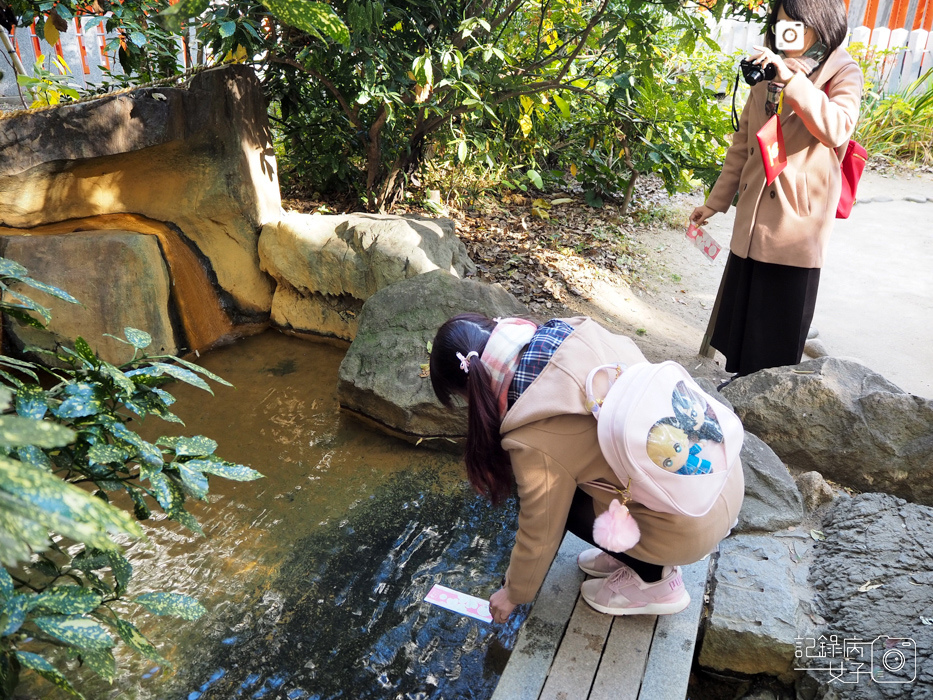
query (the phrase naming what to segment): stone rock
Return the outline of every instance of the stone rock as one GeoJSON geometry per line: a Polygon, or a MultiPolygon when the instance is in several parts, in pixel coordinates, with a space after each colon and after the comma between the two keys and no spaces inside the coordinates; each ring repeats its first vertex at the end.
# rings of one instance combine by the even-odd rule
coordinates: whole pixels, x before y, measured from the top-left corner
{"type": "Polygon", "coordinates": [[[767,445],[753,434],[747,432],[740,456],[745,476],[745,495],[735,532],[763,531],[776,531],[800,523],[804,515],[801,495],[788,469],[767,445]]]}
{"type": "Polygon", "coordinates": [[[272,320],[275,325],[295,331],[335,336],[351,341],[356,333],[356,318],[365,300],[386,286],[428,271],[442,269],[461,278],[476,272],[463,244],[455,234],[455,223],[448,219],[432,219],[423,217],[358,214],[331,216],[290,213],[279,221],[264,226],[259,241],[259,252],[262,268],[273,276],[278,284],[272,303],[272,320]]]}
{"type": "Polygon", "coordinates": [[[408,439],[429,438],[458,438],[466,435],[466,410],[446,410],[435,398],[429,378],[422,373],[422,366],[429,362],[428,344],[444,321],[460,312],[475,311],[492,317],[526,315],[528,310],[500,286],[455,277],[445,270],[435,270],[392,285],[377,292],[363,305],[358,332],[339,369],[337,395],[341,407],[367,419],[388,432],[408,439]]]}
{"type": "Polygon", "coordinates": [[[918,503],[933,504],[933,401],[908,394],[880,375],[854,362],[829,357],[805,362],[797,366],[768,369],[735,380],[721,392],[731,400],[746,429],[764,440],[793,471],[817,471],[837,483],[863,491],[885,491],[918,503]]]}
{"type": "Polygon", "coordinates": [[[13,288],[52,310],[52,319],[45,332],[12,321],[6,325],[4,338],[20,348],[25,344],[53,349],[58,342],[70,345],[80,335],[108,362],[119,364],[131,359],[133,349],[103,334],[108,333],[121,337],[125,326],[146,330],[152,337],[154,342],[147,352],[176,354],[179,346],[170,314],[170,280],[157,239],[153,236],[129,232],[96,231],[56,235],[8,237],[2,240],[2,255],[27,267],[30,277],[63,289],[80,301],[81,307],[20,284],[13,288]],[[62,261],[83,261],[82,265],[69,265],[62,261]]]}
{"type": "Polygon", "coordinates": [[[817,358],[827,356],[829,353],[824,343],[818,339],[810,339],[806,341],[804,349],[804,354],[812,358],[817,358]]]}
{"type": "Polygon", "coordinates": [[[733,410],[731,402],[723,395],[718,390],[718,386],[723,382],[720,380],[715,380],[705,377],[694,378],[700,388],[718,401],[724,404],[731,410],[733,410]]]}
{"type": "Polygon", "coordinates": [[[816,547],[816,556],[810,568],[810,580],[816,592],[815,608],[827,622],[818,629],[815,643],[806,642],[818,656],[809,660],[810,669],[798,684],[798,697],[808,700],[841,697],[854,700],[879,700],[883,698],[926,699],[933,697],[933,615],[930,605],[933,582],[933,508],[912,504],[886,494],[871,493],[837,501],[824,518],[821,528],[827,538],[816,547]],[[835,647],[826,647],[820,659],[818,642],[846,644],[850,651],[848,662],[835,647]],[[845,668],[845,685],[835,682],[826,668],[832,663],[845,668]]]}
{"type": "MultiPolygon", "coordinates": [[[[261,225],[281,218],[281,202],[264,96],[255,73],[248,66],[232,65],[196,73],[187,88],[147,88],[6,119],[0,134],[0,201],[4,202],[1,224],[8,235],[45,224],[129,213],[171,226],[176,236],[197,251],[203,268],[197,273],[211,281],[220,303],[235,324],[267,323],[273,291],[273,281],[259,269],[257,238],[261,225]]],[[[104,229],[112,227],[87,223],[84,228],[104,229]]]]}
{"type": "Polygon", "coordinates": [[[731,671],[746,674],[770,674],[787,682],[795,677],[795,639],[798,635],[798,618],[802,613],[800,599],[809,597],[806,564],[791,554],[795,543],[791,540],[765,535],[746,535],[726,538],[720,545],[720,553],[713,584],[709,617],[699,656],[699,665],[721,671],[731,671]]]}
{"type": "Polygon", "coordinates": [[[817,509],[824,504],[835,500],[835,493],[830,485],[828,484],[820,473],[815,471],[811,471],[798,475],[795,480],[799,491],[802,497],[804,506],[807,512],[811,512],[817,509]]]}
{"type": "Polygon", "coordinates": [[[740,700],[795,700],[795,694],[782,687],[757,687],[742,696],[740,700]]]}
{"type": "Polygon", "coordinates": [[[351,342],[356,335],[359,316],[364,302],[349,295],[326,295],[313,292],[305,293],[294,288],[288,282],[280,281],[273,296],[271,319],[273,325],[286,332],[301,336],[313,335],[337,338],[351,342]]]}

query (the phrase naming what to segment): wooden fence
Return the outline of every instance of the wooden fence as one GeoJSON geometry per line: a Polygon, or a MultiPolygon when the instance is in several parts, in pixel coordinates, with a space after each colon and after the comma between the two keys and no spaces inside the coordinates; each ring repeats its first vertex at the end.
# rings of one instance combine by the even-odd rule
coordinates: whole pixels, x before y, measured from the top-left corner
{"type": "MultiPolygon", "coordinates": [[[[35,24],[27,27],[16,27],[10,38],[15,53],[28,75],[33,75],[33,67],[39,56],[49,57],[54,54],[62,58],[71,71],[70,82],[83,89],[106,80],[105,70],[115,76],[123,73],[114,49],[107,50],[107,45],[118,37],[114,32],[107,33],[99,17],[83,16],[69,21],[68,31],[60,33],[59,41],[53,47],[37,33],[35,24]]],[[[4,50],[0,65],[3,76],[0,80],[0,97],[9,102],[19,102],[13,59],[4,50]]],[[[182,40],[178,37],[178,65],[182,71],[191,67],[182,40]]],[[[190,30],[189,45],[194,46],[194,29],[190,30]]],[[[56,74],[58,69],[50,68],[56,74]]],[[[51,66],[46,62],[46,69],[51,66]]]]}
{"type": "MultiPolygon", "coordinates": [[[[846,45],[862,44],[877,61],[872,80],[876,90],[887,93],[901,90],[933,67],[933,0],[847,0],[850,30],[846,45]]],[[[38,56],[56,52],[71,69],[73,82],[83,88],[104,79],[103,69],[119,74],[121,69],[112,52],[108,53],[105,45],[115,37],[104,33],[103,24],[98,24],[89,17],[72,19],[70,31],[61,33],[59,42],[53,48],[36,34],[35,27],[18,27],[11,38],[16,53],[29,75],[38,56]]],[[[761,26],[726,19],[714,27],[714,36],[726,54],[740,51],[747,53],[762,40],[761,26]]],[[[0,63],[4,75],[0,82],[0,97],[10,101],[18,95],[14,71],[10,57],[4,55],[8,60],[0,63]]],[[[191,67],[179,38],[179,65],[182,70],[191,67]]],[[[196,43],[192,28],[188,44],[193,47],[196,43]]]]}
{"type": "MultiPolygon", "coordinates": [[[[924,28],[908,29],[901,27],[893,29],[881,26],[871,30],[868,26],[857,26],[850,29],[845,45],[854,50],[859,44],[875,67],[869,71],[874,90],[888,94],[902,90],[933,67],[933,32],[924,28]]],[[[714,36],[724,52],[730,54],[736,52],[751,53],[753,46],[762,44],[762,26],[725,19],[714,27],[714,36]]],[[[928,0],[928,8],[933,6],[933,0],[928,0]]],[[[893,0],[887,0],[889,6],[893,0]]],[[[870,3],[876,0],[866,0],[870,3]]]]}

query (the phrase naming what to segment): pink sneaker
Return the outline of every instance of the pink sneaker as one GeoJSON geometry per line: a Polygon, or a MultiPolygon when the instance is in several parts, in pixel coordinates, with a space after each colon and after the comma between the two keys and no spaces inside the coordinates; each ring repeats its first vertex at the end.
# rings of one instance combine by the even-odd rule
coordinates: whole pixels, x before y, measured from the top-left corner
{"type": "Polygon", "coordinates": [[[690,598],[684,586],[680,567],[664,567],[662,580],[647,584],[631,569],[623,564],[607,578],[586,580],[581,587],[581,594],[585,601],[597,611],[613,615],[650,614],[656,615],[677,613],[685,609],[690,603],[690,598]]]}
{"type": "Polygon", "coordinates": [[[599,548],[592,548],[581,552],[578,556],[578,565],[581,570],[590,575],[595,577],[602,578],[607,577],[624,564],[599,548]]]}

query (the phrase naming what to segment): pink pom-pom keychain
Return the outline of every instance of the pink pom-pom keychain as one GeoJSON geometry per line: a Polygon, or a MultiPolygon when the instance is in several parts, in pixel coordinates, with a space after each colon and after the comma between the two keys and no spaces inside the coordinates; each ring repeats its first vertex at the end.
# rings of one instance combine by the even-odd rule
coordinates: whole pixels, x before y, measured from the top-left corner
{"type": "Polygon", "coordinates": [[[612,552],[622,552],[632,548],[640,540],[640,531],[637,523],[624,503],[629,500],[623,495],[624,502],[620,503],[618,499],[614,499],[611,503],[608,510],[596,518],[593,530],[594,542],[601,547],[612,552]]]}

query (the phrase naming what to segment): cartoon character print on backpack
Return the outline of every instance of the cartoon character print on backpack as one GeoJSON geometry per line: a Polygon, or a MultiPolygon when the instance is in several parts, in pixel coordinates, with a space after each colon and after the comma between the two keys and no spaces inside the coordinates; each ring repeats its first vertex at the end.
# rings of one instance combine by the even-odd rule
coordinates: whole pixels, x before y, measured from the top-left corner
{"type": "Polygon", "coordinates": [[[723,433],[713,410],[701,394],[688,388],[684,382],[680,380],[672,393],[673,416],[660,419],[649,430],[646,447],[649,458],[658,466],[668,471],[683,475],[709,474],[712,470],[711,461],[702,458],[703,447],[708,441],[722,443],[723,433]]]}
{"type": "Polygon", "coordinates": [[[722,430],[713,410],[702,394],[687,387],[684,381],[680,381],[676,385],[672,395],[672,405],[674,413],[673,423],[686,432],[688,437],[693,441],[708,439],[718,442],[722,442],[723,438],[722,430]]]}

